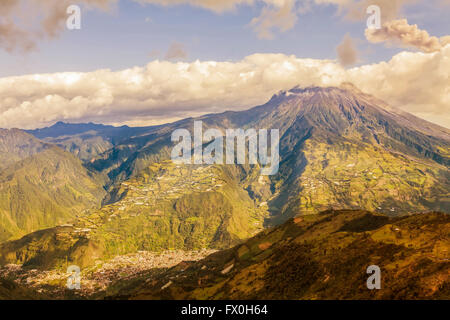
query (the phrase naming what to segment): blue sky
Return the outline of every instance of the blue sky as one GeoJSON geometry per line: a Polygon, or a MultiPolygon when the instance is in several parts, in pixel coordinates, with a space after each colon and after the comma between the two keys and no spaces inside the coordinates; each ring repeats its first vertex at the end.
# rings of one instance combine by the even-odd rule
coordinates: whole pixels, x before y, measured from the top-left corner
{"type": "MultiPolygon", "coordinates": [[[[65,30],[57,39],[46,39],[39,42],[36,50],[30,53],[10,53],[0,50],[0,76],[69,71],[88,71],[104,68],[115,70],[136,66],[142,66],[156,58],[162,59],[169,46],[175,42],[182,44],[185,48],[188,55],[183,61],[205,60],[226,61],[235,61],[254,53],[277,53],[292,54],[301,58],[336,59],[336,47],[348,32],[355,41],[360,54],[359,64],[364,64],[388,60],[396,53],[401,52],[402,48],[387,48],[383,45],[368,43],[364,36],[366,21],[349,21],[337,14],[337,5],[316,5],[309,12],[299,15],[299,19],[294,28],[286,32],[277,32],[274,40],[259,39],[250,26],[250,21],[260,13],[263,3],[252,6],[239,6],[236,10],[224,12],[219,14],[205,9],[184,5],[164,7],[150,4],[142,5],[133,1],[121,0],[114,12],[106,12],[98,10],[82,10],[82,30],[71,31],[65,30]],[[150,54],[158,51],[160,56],[150,54]]],[[[443,37],[450,28],[448,16],[450,6],[436,10],[436,6],[426,2],[420,2],[416,5],[404,6],[403,14],[410,24],[417,24],[432,35],[443,37]]]]}

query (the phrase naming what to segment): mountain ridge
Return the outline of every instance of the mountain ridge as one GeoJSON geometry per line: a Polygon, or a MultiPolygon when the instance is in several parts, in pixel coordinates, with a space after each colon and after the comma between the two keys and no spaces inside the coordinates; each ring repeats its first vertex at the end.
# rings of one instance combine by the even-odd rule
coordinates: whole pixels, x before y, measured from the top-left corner
{"type": "Polygon", "coordinates": [[[4,168],[10,165],[27,157],[31,156],[44,150],[49,148],[51,145],[40,140],[22,130],[18,129],[0,129],[0,169],[4,168]]]}
{"type": "Polygon", "coordinates": [[[316,214],[329,209],[341,209],[366,210],[391,216],[399,216],[413,212],[450,211],[450,141],[445,130],[432,124],[420,131],[413,128],[423,124],[404,125],[416,119],[411,116],[406,118],[384,108],[384,103],[345,84],[343,88],[296,88],[276,94],[265,104],[245,111],[206,115],[148,129],[126,137],[105,152],[95,155],[83,164],[90,170],[109,176],[106,185],[108,193],[100,210],[90,210],[87,215],[75,219],[71,230],[50,229],[44,233],[42,242],[36,237],[31,244],[26,237],[6,244],[9,263],[36,263],[34,254],[46,256],[46,252],[35,252],[31,249],[44,243],[50,253],[57,252],[45,264],[55,266],[65,261],[93,264],[95,259],[84,259],[83,252],[99,258],[142,250],[224,248],[247,238],[263,226],[268,227],[279,225],[293,217],[316,214]],[[192,132],[194,121],[202,120],[204,128],[217,128],[223,131],[228,128],[280,129],[280,171],[271,177],[261,177],[259,165],[221,165],[176,166],[170,161],[171,133],[177,129],[187,129],[192,132]],[[65,241],[47,242],[53,235],[65,241]],[[207,206],[198,205],[201,199],[208,202],[207,206]]]}
{"type": "Polygon", "coordinates": [[[0,165],[0,242],[19,237],[33,231],[63,223],[81,213],[86,209],[94,206],[98,206],[106,193],[103,188],[104,180],[101,176],[84,168],[81,161],[73,155],[50,143],[46,143],[19,129],[0,130],[0,159],[4,159],[0,165]]]}

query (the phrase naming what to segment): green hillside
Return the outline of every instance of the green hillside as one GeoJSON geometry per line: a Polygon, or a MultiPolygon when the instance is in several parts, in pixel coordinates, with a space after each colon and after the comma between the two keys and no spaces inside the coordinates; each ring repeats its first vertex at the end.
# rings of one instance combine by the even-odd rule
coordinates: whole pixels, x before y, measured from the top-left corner
{"type": "Polygon", "coordinates": [[[102,187],[104,181],[84,168],[81,162],[72,155],[54,146],[49,146],[47,149],[17,162],[0,171],[0,241],[16,238],[30,232],[64,223],[90,208],[99,206],[105,193],[102,187]]]}
{"type": "MultiPolygon", "coordinates": [[[[411,212],[450,211],[449,130],[394,110],[384,103],[347,84],[337,88],[297,88],[277,94],[266,104],[247,111],[208,115],[200,118],[206,128],[276,128],[280,130],[280,170],[275,176],[260,177],[259,167],[246,165],[208,166],[177,166],[169,160],[172,145],[170,138],[172,131],[179,128],[192,129],[194,118],[154,128],[141,128],[137,131],[94,125],[57,125],[34,133],[58,137],[68,129],[67,139],[77,138],[92,129],[117,134],[117,130],[128,130],[123,140],[116,138],[115,146],[86,163],[89,169],[110,176],[106,183],[108,190],[101,209],[88,211],[70,221],[70,227],[45,231],[41,234],[51,240],[44,246],[35,234],[31,245],[27,237],[3,246],[3,263],[23,263],[38,267],[63,266],[68,263],[93,264],[97,259],[144,250],[223,248],[229,247],[253,235],[264,227],[278,225],[294,216],[315,214],[328,209],[368,210],[396,217],[411,212]],[[37,251],[32,249],[39,246],[47,248],[37,251]]],[[[60,172],[48,168],[48,174],[32,169],[13,169],[10,173],[30,172],[37,179],[22,178],[20,186],[26,186],[27,192],[10,192],[4,199],[16,199],[18,213],[3,216],[4,229],[17,234],[21,228],[36,230],[74,216],[76,211],[94,204],[100,198],[89,187],[89,179],[73,179],[76,171],[88,172],[77,162],[70,163],[60,172]],[[36,200],[38,193],[33,186],[47,183],[43,178],[56,179],[53,183],[84,183],[60,189],[36,200]],[[23,193],[29,199],[24,202],[16,198],[23,193]],[[38,215],[24,214],[38,209],[38,215]],[[19,221],[17,226],[8,221],[19,221]],[[71,172],[69,167],[78,168],[71,172]]],[[[33,168],[45,168],[42,164],[33,163],[33,168]]]]}
{"type": "Polygon", "coordinates": [[[253,235],[263,229],[264,218],[267,214],[267,208],[263,206],[257,207],[246,191],[239,186],[237,173],[231,168],[215,166],[180,166],[167,161],[149,167],[137,177],[122,183],[113,190],[113,198],[99,210],[94,210],[73,220],[68,226],[44,230],[28,235],[21,239],[0,245],[0,264],[16,263],[38,268],[65,267],[69,264],[84,266],[93,265],[96,259],[105,259],[139,250],[158,251],[170,249],[194,250],[204,248],[227,248],[253,235]]]}
{"type": "Polygon", "coordinates": [[[0,170],[1,170],[16,162],[45,150],[51,146],[51,145],[41,141],[35,138],[31,135],[21,130],[17,129],[5,130],[7,129],[0,129],[0,170]]]}
{"type": "Polygon", "coordinates": [[[404,214],[408,212],[425,212],[431,210],[439,210],[450,213],[450,172],[449,168],[429,160],[392,152],[378,145],[361,142],[355,138],[327,136],[329,138],[312,137],[304,141],[294,157],[285,158],[285,162],[281,164],[280,174],[272,178],[276,187],[275,197],[268,203],[276,224],[298,214],[307,214],[316,213],[330,208],[339,209],[364,209],[392,215],[404,214]]]}

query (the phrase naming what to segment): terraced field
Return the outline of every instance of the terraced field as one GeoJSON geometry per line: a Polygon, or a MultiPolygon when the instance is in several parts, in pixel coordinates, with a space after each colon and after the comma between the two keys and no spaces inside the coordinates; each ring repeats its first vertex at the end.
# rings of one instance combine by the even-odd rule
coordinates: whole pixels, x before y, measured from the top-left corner
{"type": "Polygon", "coordinates": [[[269,202],[274,208],[288,215],[316,213],[331,208],[339,209],[350,208],[357,209],[362,208],[391,215],[402,214],[409,212],[425,212],[431,209],[449,211],[450,207],[450,174],[447,167],[425,160],[393,153],[376,146],[348,141],[340,143],[330,144],[318,141],[307,140],[303,150],[304,160],[304,171],[288,186],[279,191],[289,194],[287,203],[283,203],[281,207],[277,208],[279,201],[269,202]]]}

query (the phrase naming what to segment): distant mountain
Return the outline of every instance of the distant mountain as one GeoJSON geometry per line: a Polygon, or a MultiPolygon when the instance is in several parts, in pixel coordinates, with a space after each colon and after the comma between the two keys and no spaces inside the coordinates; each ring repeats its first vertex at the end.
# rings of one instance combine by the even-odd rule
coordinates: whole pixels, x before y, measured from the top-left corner
{"type": "Polygon", "coordinates": [[[47,142],[55,144],[74,154],[82,160],[90,160],[95,156],[108,150],[122,140],[143,132],[151,131],[153,127],[132,128],[127,126],[116,127],[107,125],[88,123],[72,124],[70,123],[58,122],[52,126],[33,130],[26,131],[37,138],[47,142]]]}
{"type": "Polygon", "coordinates": [[[447,236],[450,231],[450,216],[442,213],[422,214],[393,218],[364,211],[328,211],[315,215],[310,215],[293,219],[276,228],[268,229],[240,245],[228,250],[218,252],[198,262],[184,262],[179,265],[156,274],[150,272],[124,281],[119,292],[108,298],[125,299],[177,299],[198,300],[225,299],[229,300],[264,299],[274,300],[323,299],[448,299],[450,292],[448,277],[450,266],[448,251],[450,244],[447,236]],[[381,290],[369,290],[366,285],[369,276],[366,271],[370,265],[377,265],[381,271],[381,290]]]}
{"type": "MultiPolygon", "coordinates": [[[[96,260],[142,250],[226,248],[246,239],[265,227],[279,225],[293,217],[316,214],[328,209],[345,209],[364,210],[395,216],[417,212],[440,211],[450,213],[450,131],[390,107],[385,103],[360,91],[349,83],[339,87],[318,88],[294,88],[275,95],[267,104],[245,111],[206,115],[197,119],[187,119],[174,123],[152,128],[139,128],[114,141],[114,146],[102,153],[88,152],[94,158],[84,163],[85,167],[109,178],[105,183],[108,191],[100,210],[92,210],[70,222],[70,226],[53,228],[36,232],[16,241],[5,243],[0,249],[3,263],[19,263],[34,267],[52,268],[74,263],[83,266],[94,265],[96,260]],[[280,129],[280,170],[275,176],[261,176],[259,166],[241,165],[175,165],[170,161],[171,135],[174,129],[186,128],[192,132],[194,120],[203,120],[204,129],[219,128],[224,132],[229,128],[280,129]]],[[[84,133],[69,130],[74,136],[68,135],[67,142],[84,133]]]]}
{"type": "Polygon", "coordinates": [[[16,238],[30,232],[44,228],[52,227],[73,218],[88,208],[99,206],[105,194],[103,187],[105,181],[98,174],[90,172],[85,168],[80,161],[71,154],[53,145],[43,142],[20,130],[0,130],[0,158],[5,159],[3,162],[4,166],[0,168],[0,242],[12,238],[16,238]]]}
{"type": "MultiPolygon", "coordinates": [[[[40,139],[51,138],[58,138],[56,137],[75,135],[91,131],[104,132],[113,132],[117,129],[122,129],[113,126],[103,125],[104,124],[84,123],[75,124],[69,123],[65,123],[60,121],[49,127],[42,128],[31,130],[27,130],[25,131],[40,139]]],[[[121,128],[129,128],[125,126],[121,128]]]]}
{"type": "Polygon", "coordinates": [[[0,129],[0,170],[18,161],[48,149],[51,145],[37,139],[31,135],[21,130],[17,129],[5,130],[7,129],[0,129]]]}

